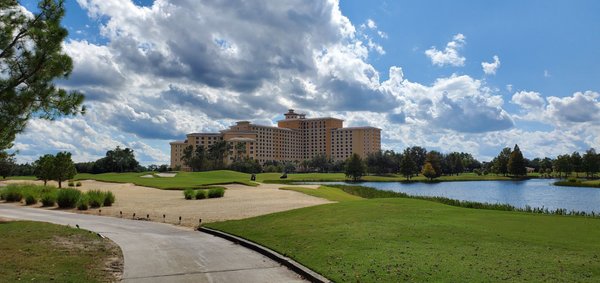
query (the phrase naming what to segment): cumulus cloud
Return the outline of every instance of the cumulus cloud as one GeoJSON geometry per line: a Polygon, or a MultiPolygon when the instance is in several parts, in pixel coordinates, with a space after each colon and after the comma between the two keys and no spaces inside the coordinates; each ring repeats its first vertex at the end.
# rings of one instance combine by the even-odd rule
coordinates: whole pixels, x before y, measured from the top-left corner
{"type": "Polygon", "coordinates": [[[425,55],[429,57],[432,63],[433,64],[439,66],[451,65],[452,66],[464,66],[466,58],[459,54],[460,49],[462,49],[466,43],[466,37],[460,33],[453,36],[453,41],[448,42],[444,50],[439,50],[434,46],[429,49],[425,51],[425,55]]]}
{"type": "Polygon", "coordinates": [[[545,105],[545,101],[542,97],[540,93],[532,91],[523,91],[515,93],[512,97],[511,102],[525,109],[542,109],[545,105]]]}
{"type": "Polygon", "coordinates": [[[555,119],[560,123],[584,123],[588,122],[596,124],[600,123],[600,99],[599,101],[600,94],[592,91],[587,91],[585,92],[576,92],[570,97],[562,97],[562,98],[551,96],[547,98],[548,101],[547,114],[555,119]]]}
{"type": "Polygon", "coordinates": [[[495,75],[497,70],[500,66],[500,61],[498,56],[494,54],[493,59],[494,61],[490,63],[488,62],[483,62],[481,63],[483,70],[486,75],[495,75]]]}

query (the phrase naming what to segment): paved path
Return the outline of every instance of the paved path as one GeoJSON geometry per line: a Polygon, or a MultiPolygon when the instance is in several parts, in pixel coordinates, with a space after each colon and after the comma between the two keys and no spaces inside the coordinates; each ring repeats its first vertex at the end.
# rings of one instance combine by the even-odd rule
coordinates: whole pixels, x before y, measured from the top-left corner
{"type": "Polygon", "coordinates": [[[139,221],[99,216],[78,214],[60,211],[30,208],[9,204],[0,204],[0,217],[38,221],[74,226],[78,224],[81,228],[99,233],[109,238],[121,247],[124,257],[124,267],[123,282],[304,282],[298,275],[268,258],[250,250],[217,237],[203,233],[162,223],[139,221]]]}

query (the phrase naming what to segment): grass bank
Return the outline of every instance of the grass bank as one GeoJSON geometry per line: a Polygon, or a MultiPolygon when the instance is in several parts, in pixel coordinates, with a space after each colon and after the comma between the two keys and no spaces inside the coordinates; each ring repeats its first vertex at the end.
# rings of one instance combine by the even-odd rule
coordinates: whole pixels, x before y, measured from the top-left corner
{"type": "Polygon", "coordinates": [[[362,197],[346,193],[342,190],[338,188],[327,186],[321,186],[317,189],[314,189],[298,187],[283,187],[279,189],[284,190],[290,190],[300,192],[309,195],[326,199],[331,201],[335,201],[339,202],[344,201],[358,200],[362,199],[362,197]]]}
{"type": "Polygon", "coordinates": [[[557,186],[577,187],[585,187],[600,188],[600,180],[589,180],[581,181],[583,180],[578,180],[574,182],[570,181],[566,180],[568,181],[558,181],[553,184],[557,186]]]}
{"type": "MultiPolygon", "coordinates": [[[[332,181],[330,182],[348,181],[344,173],[302,173],[288,174],[286,179],[280,179],[281,173],[262,173],[257,175],[257,181],[268,183],[281,183],[283,184],[295,182],[325,182],[332,181]]],[[[478,175],[474,173],[461,173],[463,174],[448,176],[442,176],[433,180],[437,182],[462,181],[504,181],[515,180],[515,178],[490,174],[486,175],[478,175]]],[[[428,182],[429,180],[422,175],[416,176],[407,181],[405,177],[397,174],[390,174],[385,176],[373,175],[362,176],[362,181],[375,182],[428,182]]],[[[529,178],[534,178],[538,176],[532,176],[529,178]]]]}
{"type": "Polygon", "coordinates": [[[336,282],[396,282],[405,281],[428,282],[434,281],[453,282],[511,281],[598,282],[600,278],[600,219],[571,216],[559,216],[455,207],[429,201],[405,198],[384,198],[348,201],[288,211],[242,220],[212,223],[207,226],[243,237],[273,249],[302,263],[336,282]]]}
{"type": "Polygon", "coordinates": [[[118,246],[109,240],[100,238],[94,233],[69,227],[45,223],[24,221],[4,222],[0,221],[0,263],[0,282],[30,281],[45,282],[113,282],[118,281],[121,275],[123,258],[121,251],[118,246]]]}

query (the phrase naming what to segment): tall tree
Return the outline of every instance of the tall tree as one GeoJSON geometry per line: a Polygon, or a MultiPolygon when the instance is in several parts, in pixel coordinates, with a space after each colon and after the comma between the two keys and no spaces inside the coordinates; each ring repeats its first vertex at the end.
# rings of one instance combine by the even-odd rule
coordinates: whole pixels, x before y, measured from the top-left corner
{"type": "Polygon", "coordinates": [[[515,146],[513,150],[510,155],[507,166],[508,172],[510,174],[514,176],[525,176],[527,173],[525,164],[525,160],[521,151],[517,144],[515,144],[515,146]]]}
{"type": "Polygon", "coordinates": [[[229,151],[232,150],[232,145],[226,141],[219,141],[214,143],[208,148],[210,160],[212,160],[214,164],[215,169],[223,169],[224,167],[224,159],[229,155],[229,151]]]}
{"type": "Polygon", "coordinates": [[[236,154],[236,160],[241,161],[246,153],[246,143],[244,142],[237,142],[235,146],[236,154]]]}
{"type": "Polygon", "coordinates": [[[576,151],[571,154],[570,159],[574,172],[575,170],[576,176],[577,177],[578,177],[578,173],[583,171],[583,160],[580,154],[576,151]]]}
{"type": "Polygon", "coordinates": [[[62,44],[68,33],[60,24],[65,12],[63,0],[41,0],[38,5],[39,12],[31,16],[27,15],[20,6],[17,0],[3,0],[0,5],[0,151],[11,147],[16,135],[25,129],[28,119],[35,116],[47,119],[52,119],[64,115],[73,115],[85,112],[85,108],[81,107],[84,97],[81,93],[57,88],[54,84],[54,80],[67,78],[72,70],[73,66],[71,58],[62,51],[62,44]]]}
{"type": "Polygon", "coordinates": [[[436,151],[431,151],[426,154],[425,163],[425,164],[429,163],[432,167],[435,172],[435,177],[439,177],[442,173],[442,169],[441,164],[442,154],[436,151]]]}
{"type": "Polygon", "coordinates": [[[51,173],[52,178],[50,179],[57,181],[60,189],[62,186],[62,182],[66,180],[72,179],[77,173],[75,166],[71,158],[71,152],[59,152],[53,157],[52,175],[51,173]]]}
{"type": "Polygon", "coordinates": [[[0,176],[2,176],[4,180],[5,179],[12,174],[16,166],[15,161],[13,156],[5,152],[0,152],[0,176]]]}
{"type": "Polygon", "coordinates": [[[561,178],[563,172],[565,177],[568,177],[573,170],[573,169],[570,156],[567,154],[563,155],[559,155],[554,162],[554,170],[559,173],[559,178],[561,178]]]}
{"type": "Polygon", "coordinates": [[[498,174],[502,174],[506,176],[508,172],[508,162],[510,158],[510,156],[512,152],[510,148],[506,146],[499,154],[494,160],[493,163],[493,169],[494,173],[498,174]]]}
{"type": "Polygon", "coordinates": [[[411,178],[417,169],[417,166],[415,162],[412,158],[410,153],[410,149],[409,148],[405,149],[401,156],[399,168],[400,169],[400,173],[408,180],[411,178]]]}
{"type": "Polygon", "coordinates": [[[582,158],[582,163],[583,171],[585,171],[587,177],[594,177],[595,174],[599,171],[600,171],[600,155],[596,153],[595,148],[591,148],[586,151],[582,158]]]}
{"type": "Polygon", "coordinates": [[[430,162],[426,162],[424,165],[421,173],[427,178],[431,181],[435,178],[439,176],[437,172],[435,170],[433,166],[430,162]]]}
{"type": "Polygon", "coordinates": [[[54,179],[53,178],[54,168],[54,159],[55,159],[54,155],[48,154],[42,156],[37,160],[34,163],[35,170],[34,173],[37,178],[44,181],[44,185],[46,185],[48,180],[54,179]]]}
{"type": "Polygon", "coordinates": [[[129,172],[136,171],[140,163],[136,160],[133,149],[127,148],[122,149],[118,146],[113,150],[108,150],[105,157],[96,161],[94,172],[96,173],[107,172],[129,172]]]}
{"type": "Polygon", "coordinates": [[[411,158],[416,164],[417,168],[415,173],[418,174],[425,162],[427,151],[424,147],[414,146],[410,148],[410,152],[411,158]]]}
{"type": "Polygon", "coordinates": [[[361,158],[358,154],[354,153],[348,160],[346,163],[345,173],[346,177],[350,177],[354,181],[359,181],[364,174],[366,170],[365,166],[362,159],[361,158]]]}

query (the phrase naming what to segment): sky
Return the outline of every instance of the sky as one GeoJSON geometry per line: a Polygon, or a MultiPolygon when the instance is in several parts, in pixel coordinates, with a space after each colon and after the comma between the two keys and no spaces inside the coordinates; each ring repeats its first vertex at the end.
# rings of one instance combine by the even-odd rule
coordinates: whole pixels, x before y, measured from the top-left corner
{"type": "MultiPolygon", "coordinates": [[[[74,70],[68,79],[55,82],[60,86],[85,93],[88,111],[84,116],[66,117],[51,121],[36,119],[30,121],[25,132],[17,136],[14,148],[19,162],[31,162],[43,154],[66,150],[72,152],[75,162],[91,161],[103,156],[107,150],[119,146],[132,148],[142,164],[168,164],[170,154],[169,141],[184,139],[187,133],[224,130],[239,119],[265,125],[275,125],[289,107],[313,116],[331,116],[344,119],[346,126],[374,126],[382,129],[382,148],[398,151],[416,145],[445,152],[456,151],[468,152],[484,162],[493,158],[503,148],[517,143],[527,158],[548,157],[600,147],[600,16],[600,1],[507,0],[503,1],[371,1],[299,0],[295,1],[103,0],[67,0],[63,24],[70,31],[63,50],[73,58],[74,70]]],[[[27,10],[36,12],[36,0],[19,1],[27,10]]]]}

